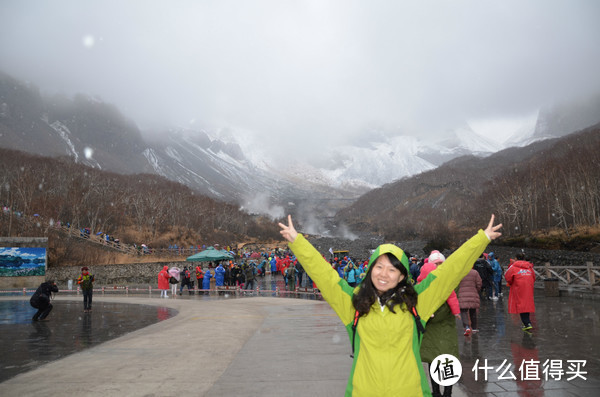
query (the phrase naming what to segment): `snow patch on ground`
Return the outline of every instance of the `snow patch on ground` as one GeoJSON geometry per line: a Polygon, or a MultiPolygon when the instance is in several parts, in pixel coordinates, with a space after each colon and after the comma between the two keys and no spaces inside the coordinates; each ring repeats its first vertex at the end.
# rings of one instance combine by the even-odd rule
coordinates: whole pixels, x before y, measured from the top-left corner
{"type": "Polygon", "coordinates": [[[75,147],[70,138],[71,133],[67,126],[58,121],[49,124],[47,120],[41,119],[47,123],[50,127],[58,133],[61,138],[66,144],[68,149],[68,153],[70,153],[74,158],[76,163],[78,162],[79,156],[75,147]]]}

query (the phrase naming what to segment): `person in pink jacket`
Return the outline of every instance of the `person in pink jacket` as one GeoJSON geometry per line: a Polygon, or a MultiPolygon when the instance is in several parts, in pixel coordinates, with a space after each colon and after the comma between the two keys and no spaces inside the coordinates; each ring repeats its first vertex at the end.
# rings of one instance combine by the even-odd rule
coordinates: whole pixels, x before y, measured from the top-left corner
{"type": "MultiPolygon", "coordinates": [[[[437,250],[433,250],[427,260],[427,261],[421,269],[421,273],[417,279],[417,283],[421,281],[433,270],[439,265],[445,261],[445,256],[437,250]]],[[[452,313],[455,317],[460,319],[460,310],[459,301],[455,291],[452,291],[446,302],[449,306],[452,313]]]]}
{"type": "Polygon", "coordinates": [[[158,287],[161,291],[161,298],[168,298],[168,291],[170,286],[169,284],[169,280],[170,276],[168,272],[168,266],[164,266],[162,270],[159,272],[158,277],[158,287]]]}
{"type": "Polygon", "coordinates": [[[461,281],[458,288],[458,297],[463,327],[465,328],[464,335],[469,336],[473,332],[478,332],[477,323],[477,312],[480,306],[480,293],[482,285],[482,280],[479,274],[476,270],[472,269],[469,272],[461,281]]]}
{"type": "MultiPolygon", "coordinates": [[[[456,318],[460,318],[460,313],[459,302],[456,293],[452,291],[445,303],[440,306],[426,323],[426,331],[423,336],[420,352],[422,361],[431,364],[438,355],[442,354],[450,354],[459,358],[458,341],[456,331],[456,318]]],[[[427,263],[421,269],[417,282],[419,283],[426,279],[430,272],[434,270],[445,261],[445,256],[436,250],[431,252],[427,263]]],[[[441,392],[440,385],[432,378],[430,378],[432,394],[433,397],[450,397],[452,394],[452,386],[445,386],[443,394],[441,392]]]]}
{"type": "Polygon", "coordinates": [[[181,269],[175,266],[172,266],[168,271],[168,272],[170,276],[169,280],[171,288],[172,295],[175,299],[177,297],[177,293],[178,285],[181,280],[181,269]]]}
{"type": "Polygon", "coordinates": [[[534,291],[535,274],[533,270],[533,264],[525,260],[525,256],[523,253],[517,254],[517,261],[513,262],[505,274],[505,278],[510,288],[508,306],[508,313],[519,313],[523,324],[522,330],[527,331],[532,329],[530,318],[530,313],[535,312],[534,291]]]}

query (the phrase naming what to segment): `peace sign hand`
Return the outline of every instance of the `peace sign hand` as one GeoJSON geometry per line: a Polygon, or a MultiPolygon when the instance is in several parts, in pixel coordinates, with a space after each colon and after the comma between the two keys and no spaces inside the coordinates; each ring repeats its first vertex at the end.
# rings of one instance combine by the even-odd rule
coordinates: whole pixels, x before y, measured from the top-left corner
{"type": "Polygon", "coordinates": [[[494,225],[495,215],[493,214],[492,213],[490,221],[487,227],[484,231],[490,240],[493,240],[503,235],[499,232],[496,231],[501,228],[503,224],[499,224],[495,226],[494,225]]]}
{"type": "Polygon", "coordinates": [[[288,215],[288,225],[286,225],[282,223],[278,223],[282,230],[280,232],[284,238],[290,242],[294,242],[298,234],[294,227],[292,220],[291,215],[288,215]]]}

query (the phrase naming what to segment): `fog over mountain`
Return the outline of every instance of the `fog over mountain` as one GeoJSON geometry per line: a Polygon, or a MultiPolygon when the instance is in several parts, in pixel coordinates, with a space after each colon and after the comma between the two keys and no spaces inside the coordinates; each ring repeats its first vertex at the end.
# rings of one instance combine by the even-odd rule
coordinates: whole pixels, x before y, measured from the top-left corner
{"type": "MultiPolygon", "coordinates": [[[[500,145],[524,124],[531,124],[541,109],[559,101],[583,97],[600,91],[600,44],[599,3],[593,0],[551,1],[547,0],[483,2],[474,0],[458,2],[420,1],[384,2],[305,0],[301,1],[255,0],[247,2],[178,0],[174,3],[144,0],[88,2],[65,0],[27,2],[7,0],[0,3],[0,69],[19,79],[30,81],[44,93],[85,94],[115,105],[136,123],[143,133],[177,128],[212,131],[222,141],[221,133],[234,135],[240,146],[254,145],[258,157],[268,156],[282,168],[297,160],[320,166],[319,162],[345,162],[359,155],[340,148],[412,141],[413,137],[429,143],[449,138],[450,132],[465,129],[465,123],[493,144],[500,145]]],[[[356,163],[346,176],[353,178],[361,165],[356,163]]]]}
{"type": "Polygon", "coordinates": [[[386,2],[301,0],[287,3],[276,0],[231,1],[223,0],[162,2],[141,0],[89,2],[62,0],[30,2],[7,0],[0,2],[0,71],[4,73],[0,87],[0,146],[53,156],[66,156],[82,164],[120,173],[156,173],[187,185],[204,194],[241,205],[245,210],[279,216],[291,210],[304,214],[303,224],[319,231],[321,222],[368,190],[428,170],[463,155],[486,156],[512,145],[523,146],[536,140],[560,136],[599,122],[600,66],[600,3],[594,0],[555,1],[551,0],[484,2],[473,0],[459,2],[421,1],[386,2]]]}

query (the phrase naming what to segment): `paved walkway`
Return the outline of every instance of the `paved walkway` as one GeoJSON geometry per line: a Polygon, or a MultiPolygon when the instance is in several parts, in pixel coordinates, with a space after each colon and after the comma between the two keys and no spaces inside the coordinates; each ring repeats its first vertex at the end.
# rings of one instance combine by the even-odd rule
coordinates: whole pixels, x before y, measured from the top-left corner
{"type": "MultiPolygon", "coordinates": [[[[348,340],[343,327],[325,302],[281,298],[207,299],[165,299],[117,296],[95,298],[96,304],[103,301],[160,305],[175,309],[179,312],[176,316],[19,375],[0,384],[0,396],[64,395],[109,396],[119,395],[126,396],[286,396],[303,395],[338,396],[343,394],[351,363],[348,340]]],[[[59,310],[61,301],[69,298],[57,297],[54,310],[59,310]]],[[[52,327],[52,313],[47,323],[52,327]]]]}
{"type": "MultiPolygon", "coordinates": [[[[351,366],[349,342],[344,328],[328,305],[322,301],[265,297],[217,299],[212,297],[186,296],[168,299],[121,295],[117,296],[95,296],[95,302],[128,303],[168,307],[179,311],[176,316],[42,366],[0,383],[0,396],[21,396],[69,394],[91,396],[294,396],[342,396],[351,366]]],[[[599,314],[596,302],[570,298],[548,298],[536,296],[537,312],[533,322],[535,328],[533,334],[523,334],[518,325],[518,318],[506,314],[504,302],[482,301],[480,333],[466,339],[458,329],[463,376],[453,396],[596,396],[600,394],[599,314]],[[544,380],[540,369],[538,380],[519,380],[518,366],[524,361],[535,360],[542,364],[546,359],[553,360],[555,373],[559,360],[564,372],[562,380],[544,380]],[[574,379],[567,381],[568,361],[585,360],[584,375],[587,379],[574,379]],[[504,361],[513,367],[505,374],[495,371],[504,361]],[[487,382],[483,380],[485,358],[489,366],[487,382]],[[479,358],[478,380],[472,369],[479,358]],[[518,379],[503,379],[513,373],[518,379]]],[[[60,310],[60,303],[79,298],[57,296],[55,310],[60,310]]],[[[28,299],[24,297],[3,297],[2,299],[28,299]]],[[[6,340],[1,340],[4,346],[2,354],[6,354],[6,340]]],[[[48,326],[53,327],[52,314],[48,326]]],[[[91,316],[101,316],[97,311],[91,316]]]]}

